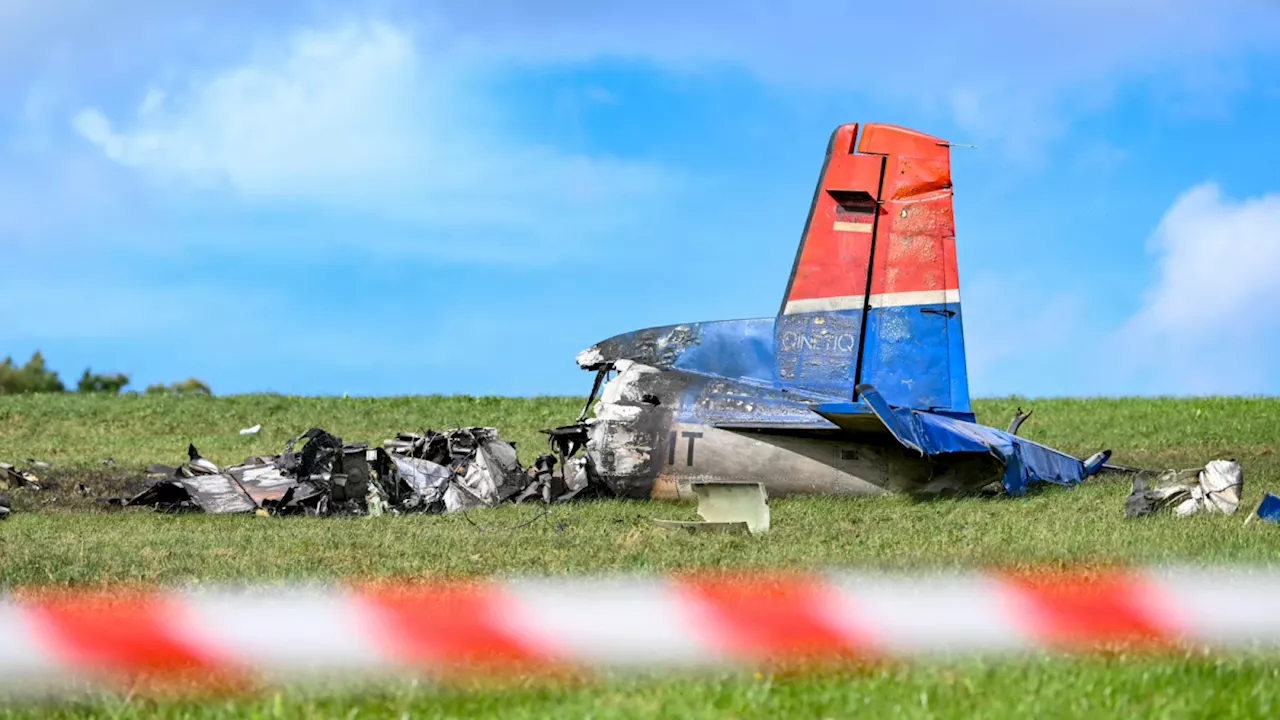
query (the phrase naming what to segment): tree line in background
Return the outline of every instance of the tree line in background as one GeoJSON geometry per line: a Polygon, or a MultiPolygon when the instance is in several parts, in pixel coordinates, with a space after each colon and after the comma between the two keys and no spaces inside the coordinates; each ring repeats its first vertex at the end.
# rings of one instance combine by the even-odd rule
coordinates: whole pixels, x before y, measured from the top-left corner
{"type": "MultiPolygon", "coordinates": [[[[59,393],[68,391],[56,372],[47,368],[42,354],[37,350],[26,363],[20,366],[15,365],[11,357],[5,357],[0,366],[0,395],[35,393],[59,393]]],[[[94,373],[86,369],[77,383],[75,391],[81,393],[95,393],[120,394],[131,381],[127,375],[120,373],[94,373]]],[[[194,394],[212,395],[211,388],[205,383],[195,377],[166,385],[162,383],[152,384],[145,389],[145,394],[173,394],[177,395],[194,394]]]]}

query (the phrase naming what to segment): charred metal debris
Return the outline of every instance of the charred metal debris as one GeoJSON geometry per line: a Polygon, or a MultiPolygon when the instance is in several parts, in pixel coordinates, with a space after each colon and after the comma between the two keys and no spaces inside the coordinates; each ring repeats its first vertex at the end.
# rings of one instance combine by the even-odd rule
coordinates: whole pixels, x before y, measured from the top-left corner
{"type": "Polygon", "coordinates": [[[1174,516],[1182,517],[1203,513],[1210,514],[1233,514],[1240,505],[1243,488],[1243,476],[1241,466],[1233,460],[1213,460],[1203,467],[1178,470],[1173,469],[1162,472],[1152,482],[1145,473],[1140,473],[1134,478],[1132,492],[1125,500],[1125,514],[1129,517],[1141,517],[1172,509],[1174,516]]]}
{"type": "Polygon", "coordinates": [[[21,469],[7,463],[0,463],[0,490],[21,488],[40,489],[40,480],[31,470],[21,469]]]}
{"type": "MultiPolygon", "coordinates": [[[[383,442],[381,447],[370,447],[368,443],[350,443],[320,428],[313,428],[288,441],[280,455],[247,457],[240,465],[222,468],[202,456],[194,445],[188,447],[188,461],[176,467],[151,465],[147,473],[161,479],[134,497],[104,499],[106,503],[123,506],[150,506],[163,512],[202,511],[215,514],[254,513],[262,515],[380,515],[384,513],[443,513],[510,502],[540,501],[547,503],[583,496],[589,485],[584,463],[567,455],[541,454],[528,469],[520,465],[514,444],[502,439],[494,428],[475,427],[443,431],[405,432],[383,442]]],[[[552,445],[558,448],[572,446],[573,441],[552,432],[552,445]]]]}

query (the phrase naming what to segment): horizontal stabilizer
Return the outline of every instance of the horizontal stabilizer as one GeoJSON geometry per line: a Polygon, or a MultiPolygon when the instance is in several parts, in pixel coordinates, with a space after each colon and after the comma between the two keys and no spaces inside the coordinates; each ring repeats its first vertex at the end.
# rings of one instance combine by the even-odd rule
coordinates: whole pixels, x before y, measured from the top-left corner
{"type": "Polygon", "coordinates": [[[1047,482],[1063,485],[1075,485],[1097,470],[1097,466],[1088,467],[1075,457],[997,429],[939,414],[904,408],[892,408],[874,387],[868,384],[859,384],[855,390],[862,403],[905,448],[929,456],[957,453],[978,453],[991,455],[999,459],[1005,467],[1002,483],[1010,495],[1022,495],[1030,483],[1047,482]]]}
{"type": "MultiPolygon", "coordinates": [[[[886,434],[887,426],[865,402],[834,401],[814,404],[809,406],[814,412],[837,426],[841,429],[856,434],[870,433],[880,435],[886,434]]],[[[894,437],[899,437],[896,432],[894,437]]]]}

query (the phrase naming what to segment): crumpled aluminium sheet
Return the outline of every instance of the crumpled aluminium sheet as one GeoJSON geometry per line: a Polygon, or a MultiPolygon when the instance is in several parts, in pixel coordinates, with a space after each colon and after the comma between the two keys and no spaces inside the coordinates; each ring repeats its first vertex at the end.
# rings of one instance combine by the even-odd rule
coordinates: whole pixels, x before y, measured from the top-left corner
{"type": "Polygon", "coordinates": [[[324,515],[344,513],[421,512],[448,512],[539,497],[547,501],[575,496],[587,483],[583,464],[571,463],[569,484],[555,468],[555,456],[544,455],[528,471],[520,465],[514,445],[502,439],[494,428],[461,428],[444,432],[402,433],[375,450],[362,443],[349,443],[317,427],[289,441],[280,455],[249,457],[240,465],[224,469],[201,457],[193,445],[188,451],[190,460],[177,468],[154,465],[152,469],[169,476],[133,498],[118,500],[121,505],[147,505],[166,510],[196,509],[211,513],[241,513],[265,510],[272,514],[302,513],[324,515]]]}
{"type": "Polygon", "coordinates": [[[419,509],[426,510],[443,502],[445,492],[455,474],[448,468],[426,459],[408,457],[392,454],[392,458],[397,476],[410,488],[410,498],[405,505],[406,509],[419,509]]]}
{"type": "Polygon", "coordinates": [[[476,433],[476,444],[474,449],[464,461],[455,465],[458,469],[456,481],[449,484],[445,491],[444,498],[447,511],[453,511],[483,505],[491,506],[501,503],[523,490],[528,483],[528,477],[519,464],[514,446],[497,438],[496,432],[476,433]]]}
{"type": "Polygon", "coordinates": [[[1232,514],[1239,508],[1243,486],[1242,469],[1238,463],[1228,460],[1213,460],[1201,468],[1164,471],[1152,483],[1142,475],[1135,479],[1132,493],[1126,498],[1125,513],[1131,517],[1148,515],[1172,507],[1175,516],[1183,517],[1199,513],[1232,514]]]}
{"type": "Polygon", "coordinates": [[[428,430],[421,434],[402,433],[384,442],[382,447],[390,452],[397,470],[413,488],[418,497],[415,502],[430,505],[443,504],[443,509],[448,512],[481,506],[494,506],[510,499],[523,491],[535,477],[520,465],[514,444],[502,440],[495,428],[462,428],[440,433],[428,430]]]}

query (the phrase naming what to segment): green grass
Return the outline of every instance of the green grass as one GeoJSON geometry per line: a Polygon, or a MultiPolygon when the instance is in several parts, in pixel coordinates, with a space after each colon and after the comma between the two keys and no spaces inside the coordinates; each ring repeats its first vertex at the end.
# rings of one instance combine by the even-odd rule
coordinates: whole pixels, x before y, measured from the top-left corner
{"type": "Polygon", "coordinates": [[[441,396],[387,398],[296,397],[275,395],[209,396],[104,396],[67,394],[53,395],[0,396],[0,460],[18,463],[29,457],[72,468],[95,468],[103,460],[112,457],[120,468],[140,469],[151,463],[185,461],[187,443],[194,443],[205,456],[228,465],[248,455],[279,453],[285,441],[315,425],[350,441],[380,442],[397,431],[466,426],[496,426],[531,459],[545,446],[545,437],[537,430],[574,421],[585,398],[557,397],[522,400],[495,397],[441,396]],[[239,436],[238,430],[258,424],[264,426],[256,436],[239,436]]]}
{"type": "MultiPolygon", "coordinates": [[[[0,584],[13,586],[368,578],[406,578],[754,567],[877,566],[916,569],[996,564],[1026,567],[1127,562],[1174,563],[1276,563],[1280,558],[1280,529],[1235,517],[1125,519],[1121,513],[1128,480],[1103,476],[1075,489],[1049,488],[1019,499],[974,499],[915,502],[902,498],[774,500],[772,532],[764,536],[694,535],[657,529],[650,517],[693,518],[692,506],[606,500],[558,506],[527,527],[511,528],[542,513],[537,506],[512,506],[460,515],[337,519],[182,516],[106,511],[69,490],[75,481],[86,481],[99,493],[136,487],[141,468],[151,462],[180,463],[189,441],[217,463],[233,463],[250,454],[278,452],[285,439],[315,424],[350,440],[379,441],[398,430],[471,425],[496,425],[529,459],[545,446],[537,429],[572,421],[580,408],[580,398],[516,399],[440,397],[379,399],[295,398],[274,396],[105,398],[70,396],[0,397],[0,460],[19,463],[28,456],[55,463],[43,491],[14,491],[17,513],[0,527],[0,584]],[[241,437],[237,429],[263,423],[259,436],[241,437]]],[[[405,684],[322,696],[306,691],[206,703],[103,700],[38,708],[14,705],[12,713],[208,716],[346,715],[353,708],[362,716],[607,716],[612,715],[847,716],[860,710],[873,716],[1059,716],[1093,714],[1187,717],[1222,713],[1273,718],[1280,707],[1280,658],[1235,656],[1227,658],[1053,658],[987,663],[929,664],[791,677],[720,675],[691,678],[609,679],[582,688],[541,684],[433,689],[405,684]]],[[[1213,458],[1236,458],[1245,470],[1245,512],[1269,489],[1280,490],[1279,399],[1177,399],[987,400],[976,403],[980,420],[1002,427],[1018,403],[1037,411],[1022,432],[1035,439],[1082,455],[1109,446],[1116,462],[1153,468],[1198,466],[1213,458]]]]}
{"type": "Polygon", "coordinates": [[[689,678],[663,677],[627,677],[602,680],[585,687],[545,683],[499,686],[471,684],[433,688],[407,682],[385,684],[360,690],[303,688],[251,697],[166,701],[108,699],[87,702],[0,708],[0,717],[31,718],[113,717],[238,718],[448,717],[559,718],[663,717],[674,718],[834,718],[838,717],[901,718],[1135,718],[1275,717],[1280,709],[1280,661],[1260,656],[1224,659],[1188,656],[1172,659],[1132,658],[1033,658],[1008,662],[967,661],[870,668],[862,671],[783,675],[721,674],[689,678]]]}
{"type": "Polygon", "coordinates": [[[656,572],[695,568],[867,566],[922,568],[995,564],[1028,567],[1143,561],[1156,563],[1245,561],[1263,564],[1280,560],[1280,531],[1267,525],[1242,525],[1242,516],[1126,519],[1121,510],[1127,484],[1106,480],[1073,489],[1052,488],[1023,499],[912,501],[902,498],[847,500],[831,498],[778,499],[771,503],[773,529],[762,537],[674,532],[656,526],[650,518],[696,519],[692,506],[632,501],[592,501],[543,509],[534,505],[508,506],[467,515],[335,518],[162,515],[148,511],[84,513],[18,513],[6,523],[0,536],[0,583],[68,585],[105,582],[164,583],[252,578],[257,580],[338,579],[350,577],[409,578],[599,572],[656,572]],[[527,527],[508,529],[533,519],[527,527]]]}

